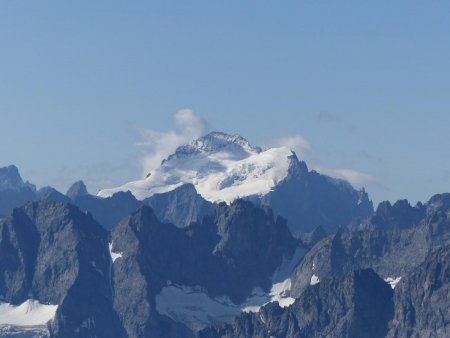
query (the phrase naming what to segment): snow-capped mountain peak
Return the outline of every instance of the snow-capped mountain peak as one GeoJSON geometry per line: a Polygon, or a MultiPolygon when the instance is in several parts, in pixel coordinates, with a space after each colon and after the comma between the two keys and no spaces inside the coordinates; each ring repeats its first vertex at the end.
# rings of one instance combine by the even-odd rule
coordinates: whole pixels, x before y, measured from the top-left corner
{"type": "Polygon", "coordinates": [[[244,138],[238,135],[231,135],[221,132],[212,132],[193,141],[186,145],[183,145],[177,148],[174,154],[169,156],[168,159],[163,161],[164,162],[175,157],[181,158],[195,154],[211,154],[220,152],[223,153],[229,153],[235,155],[235,156],[240,155],[245,157],[246,155],[260,153],[262,150],[258,147],[254,147],[244,138]]]}
{"type": "Polygon", "coordinates": [[[247,140],[238,135],[230,135],[220,132],[212,132],[178,148],[175,152],[162,162],[160,167],[150,171],[145,179],[128,183],[118,188],[101,190],[98,195],[102,197],[108,197],[119,191],[130,191],[139,199],[144,199],[158,193],[168,192],[184,184],[189,183],[193,184],[198,192],[206,199],[213,202],[224,201],[229,203],[238,198],[256,195],[264,195],[268,193],[287,176],[292,161],[297,161],[293,152],[286,147],[272,148],[264,151],[260,148],[252,146],[247,140]]]}

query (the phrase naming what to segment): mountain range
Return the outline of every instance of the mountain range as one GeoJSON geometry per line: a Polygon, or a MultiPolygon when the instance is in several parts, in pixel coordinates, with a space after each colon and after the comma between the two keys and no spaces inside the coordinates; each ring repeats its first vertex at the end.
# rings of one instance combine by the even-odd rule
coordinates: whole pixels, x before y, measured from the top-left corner
{"type": "Polygon", "coordinates": [[[354,189],[349,183],[312,171],[287,147],[264,149],[253,146],[242,137],[213,132],[177,149],[143,179],[91,195],[82,181],[75,182],[64,195],[51,187],[38,189],[31,183],[23,181],[16,166],[0,167],[0,337],[315,337],[450,337],[450,194],[435,195],[427,202],[412,206],[405,200],[380,203],[375,211],[366,191],[354,189]]]}

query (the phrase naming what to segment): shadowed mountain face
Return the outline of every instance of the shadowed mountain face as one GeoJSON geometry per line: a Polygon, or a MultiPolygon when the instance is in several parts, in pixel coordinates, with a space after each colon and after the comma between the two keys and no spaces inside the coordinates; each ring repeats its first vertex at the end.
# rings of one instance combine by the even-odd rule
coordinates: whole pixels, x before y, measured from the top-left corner
{"type": "Polygon", "coordinates": [[[91,213],[98,222],[108,230],[110,230],[119,223],[119,221],[126,217],[130,213],[138,209],[143,204],[136,200],[130,192],[120,192],[108,198],[101,198],[87,194],[73,196],[72,203],[82,210],[91,213]]]}
{"type": "MultiPolygon", "coordinates": [[[[37,190],[21,179],[16,167],[2,170],[0,194],[10,201],[2,207],[5,211],[19,201],[12,196],[34,200],[14,209],[0,221],[0,336],[53,337],[378,337],[445,337],[450,335],[449,285],[450,239],[450,194],[435,195],[427,203],[411,206],[405,199],[392,204],[384,202],[371,214],[372,205],[364,191],[358,192],[346,183],[310,171],[292,154],[288,176],[265,196],[247,196],[229,203],[210,203],[199,194],[193,184],[185,184],[167,192],[155,194],[143,201],[138,201],[129,191],[102,198],[90,195],[82,181],[76,182],[65,196],[49,186],[37,190]],[[32,328],[24,328],[30,317],[43,310],[54,311],[49,319],[32,328]],[[289,222],[279,215],[283,212],[290,216],[289,222]],[[8,321],[17,322],[19,315],[20,325],[9,325],[8,321]],[[301,240],[292,235],[291,229],[296,230],[301,240]]],[[[208,142],[185,149],[177,155],[177,160],[184,160],[194,154],[207,152],[213,147],[208,142]]],[[[256,156],[265,153],[240,139],[235,139],[245,160],[247,151],[256,156]]],[[[225,137],[214,149],[234,150],[225,137]]]]}
{"type": "Polygon", "coordinates": [[[391,322],[388,337],[450,337],[450,303],[448,299],[450,292],[450,246],[446,246],[430,254],[422,264],[409,275],[402,279],[396,288],[394,300],[395,304],[395,315],[391,322]]]}
{"type": "Polygon", "coordinates": [[[287,308],[281,308],[275,303],[270,304],[261,309],[260,313],[254,314],[243,314],[232,323],[205,329],[198,334],[198,338],[207,338],[262,337],[266,338],[275,337],[279,338],[316,337],[367,337],[372,338],[384,337],[388,330],[388,324],[394,309],[392,298],[394,291],[372,270],[360,270],[351,273],[341,278],[326,280],[317,285],[310,286],[300,298],[296,300],[294,304],[287,308]]]}
{"type": "Polygon", "coordinates": [[[199,195],[192,184],[185,184],[180,187],[166,193],[156,194],[144,200],[144,204],[148,205],[152,207],[156,215],[161,221],[171,223],[179,227],[185,227],[195,222],[201,221],[203,217],[209,214],[213,209],[213,204],[207,201],[199,195]]]}
{"type": "Polygon", "coordinates": [[[121,329],[119,321],[112,309],[111,283],[109,277],[110,265],[107,243],[107,232],[89,216],[79,211],[76,207],[48,200],[39,202],[29,203],[18,209],[0,223],[0,292],[4,302],[17,305],[31,298],[43,304],[59,305],[56,315],[49,329],[52,334],[59,337],[120,336],[121,329]]]}
{"type": "MultiPolygon", "coordinates": [[[[306,164],[298,159],[295,153],[286,147],[272,148],[265,150],[253,146],[239,135],[230,135],[219,132],[213,132],[180,147],[142,180],[127,183],[120,187],[101,190],[98,196],[109,197],[120,191],[130,191],[140,200],[149,199],[149,204],[156,207],[161,203],[166,203],[159,194],[169,192],[183,185],[188,186],[170,195],[169,199],[177,201],[179,207],[187,203],[179,199],[190,194],[193,200],[185,210],[191,217],[183,217],[190,221],[197,218],[197,212],[202,214],[205,203],[199,197],[195,196],[193,186],[204,200],[215,203],[224,201],[228,204],[239,198],[248,199],[255,203],[270,206],[276,214],[286,218],[292,233],[297,236],[311,231],[320,225],[329,233],[335,232],[338,228],[358,223],[373,213],[373,205],[364,189],[360,191],[355,190],[348,182],[336,179],[308,170],[306,164]]],[[[181,224],[169,209],[167,214],[157,213],[159,218],[181,224]]]]}
{"type": "MultiPolygon", "coordinates": [[[[388,229],[385,222],[379,225],[380,215],[375,215],[372,219],[375,223],[366,224],[367,230],[349,231],[339,232],[318,242],[305,256],[301,263],[297,267],[292,277],[293,281],[293,292],[295,296],[300,296],[303,291],[309,284],[312,274],[322,278],[337,277],[356,269],[371,268],[384,278],[405,276],[423,262],[430,253],[443,246],[450,244],[450,222],[449,218],[450,204],[449,205],[450,195],[435,195],[425,206],[418,208],[405,207],[410,213],[401,213],[405,217],[394,223],[388,229]],[[416,217],[419,212],[423,217],[419,221],[416,217]]],[[[394,217],[383,210],[383,217],[393,220],[399,215],[398,210],[393,210],[394,217]]]]}
{"type": "Polygon", "coordinates": [[[0,168],[0,217],[7,214],[15,207],[21,206],[27,202],[35,199],[36,186],[23,181],[16,166],[11,165],[11,166],[0,168]]]}
{"type": "Polygon", "coordinates": [[[195,223],[186,228],[180,229],[170,224],[160,223],[150,208],[143,207],[119,224],[112,234],[113,245],[111,250],[121,253],[121,257],[114,262],[113,271],[115,294],[114,306],[122,321],[129,336],[138,337],[149,335],[156,337],[167,337],[171,331],[175,336],[187,335],[186,327],[162,317],[155,309],[155,297],[167,283],[191,286],[202,286],[211,297],[224,296],[229,297],[238,304],[251,294],[252,289],[258,286],[268,289],[271,284],[271,276],[285,255],[292,255],[298,243],[291,235],[282,219],[275,222],[270,211],[257,208],[249,202],[238,200],[230,206],[223,204],[219,205],[212,216],[206,218],[200,223],[195,223]],[[140,316],[136,316],[136,312],[130,309],[139,309],[140,316]]]}
{"type": "Polygon", "coordinates": [[[373,206],[364,190],[356,191],[349,183],[326,176],[313,171],[309,171],[305,163],[298,161],[297,157],[293,154],[288,176],[269,193],[260,199],[261,203],[270,206],[276,214],[281,215],[287,219],[292,233],[297,236],[303,233],[313,231],[317,226],[321,226],[326,231],[330,233],[334,232],[339,228],[360,222],[373,213],[373,206]]]}

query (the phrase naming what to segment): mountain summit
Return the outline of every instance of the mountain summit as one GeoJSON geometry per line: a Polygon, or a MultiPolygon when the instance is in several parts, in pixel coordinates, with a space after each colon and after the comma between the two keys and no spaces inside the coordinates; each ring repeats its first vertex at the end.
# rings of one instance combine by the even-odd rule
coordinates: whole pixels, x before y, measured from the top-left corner
{"type": "Polygon", "coordinates": [[[219,132],[212,132],[186,145],[180,146],[175,152],[162,162],[161,166],[151,171],[144,180],[134,181],[117,188],[101,190],[98,195],[102,197],[108,197],[119,191],[131,191],[137,198],[142,200],[155,194],[167,192],[187,183],[193,184],[198,192],[207,200],[213,202],[225,201],[230,204],[234,199],[256,195],[265,195],[275,186],[286,177],[294,155],[292,151],[286,147],[272,148],[264,151],[258,147],[254,147],[243,137],[236,135],[230,135],[219,132]]]}
{"type": "Polygon", "coordinates": [[[18,169],[15,165],[11,165],[6,167],[0,168],[0,190],[7,190],[18,191],[27,188],[34,190],[37,188],[33,185],[28,182],[24,182],[21,177],[18,169]]]}
{"type": "MultiPolygon", "coordinates": [[[[327,231],[334,232],[337,228],[346,226],[373,213],[373,205],[364,189],[360,191],[355,190],[348,182],[332,178],[313,171],[309,171],[305,162],[299,160],[294,152],[287,147],[271,148],[266,150],[253,146],[244,138],[238,135],[230,135],[220,132],[213,132],[178,148],[175,152],[162,162],[160,166],[150,171],[145,179],[128,183],[116,188],[100,190],[98,197],[109,197],[120,191],[129,191],[138,199],[142,200],[170,192],[188,183],[208,202],[225,202],[229,204],[240,198],[248,199],[257,204],[270,206],[276,213],[287,219],[291,231],[296,235],[314,230],[318,226],[322,226],[327,231]]],[[[166,205],[165,210],[179,210],[174,205],[166,205]]],[[[177,201],[184,203],[188,201],[177,201]]]]}

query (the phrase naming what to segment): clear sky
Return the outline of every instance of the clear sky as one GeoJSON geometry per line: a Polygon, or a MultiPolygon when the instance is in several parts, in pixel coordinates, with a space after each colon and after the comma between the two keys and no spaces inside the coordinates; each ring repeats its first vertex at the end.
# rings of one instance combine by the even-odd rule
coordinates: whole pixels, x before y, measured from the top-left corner
{"type": "Polygon", "coordinates": [[[407,198],[413,202],[427,199],[434,193],[450,191],[450,2],[446,1],[146,1],[6,1],[0,1],[0,165],[17,164],[24,178],[40,186],[50,185],[65,191],[72,181],[83,178],[91,192],[141,177],[143,152],[152,150],[135,144],[142,141],[142,129],[181,132],[174,125],[174,115],[179,109],[190,108],[207,122],[209,129],[241,134],[255,144],[267,147],[291,136],[303,141],[307,153],[298,156],[325,170],[351,170],[365,175],[367,190],[375,200],[407,198]]]}

